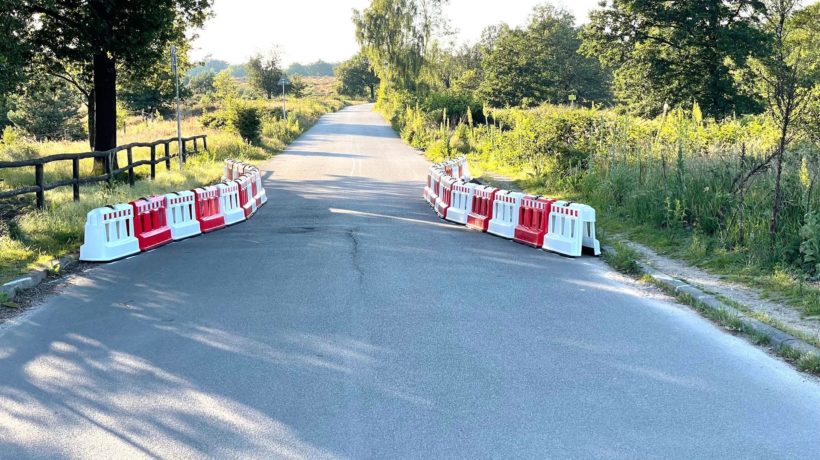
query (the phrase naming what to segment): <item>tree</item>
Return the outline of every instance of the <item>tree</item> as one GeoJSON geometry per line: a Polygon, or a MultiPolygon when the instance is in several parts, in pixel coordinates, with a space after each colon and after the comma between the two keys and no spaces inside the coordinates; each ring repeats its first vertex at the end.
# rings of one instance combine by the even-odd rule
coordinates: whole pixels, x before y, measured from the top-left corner
{"type": "Polygon", "coordinates": [[[8,113],[9,120],[16,126],[39,140],[80,139],[85,135],[79,110],[81,103],[79,96],[66,82],[53,77],[43,76],[35,76],[24,88],[21,94],[13,96],[10,101],[12,108],[8,113]]]}
{"type": "MultiPolygon", "coordinates": [[[[15,36],[21,46],[39,53],[50,53],[59,61],[79,65],[90,63],[93,70],[93,83],[95,103],[95,149],[108,150],[117,146],[116,111],[118,69],[138,75],[156,62],[167,59],[165,53],[168,43],[183,40],[186,28],[201,25],[209,12],[212,0],[92,0],[83,1],[37,0],[22,0],[17,2],[6,1],[0,4],[0,16],[11,15],[32,18],[36,16],[38,21],[29,21],[26,30],[15,36]]],[[[97,169],[101,169],[102,163],[96,163],[97,169]]]]}
{"type": "Polygon", "coordinates": [[[379,79],[373,71],[370,62],[364,54],[360,53],[347,61],[341,63],[336,69],[336,75],[338,83],[337,92],[340,94],[352,97],[359,97],[369,95],[371,100],[375,100],[375,89],[379,83],[379,79]]]}
{"type": "MultiPolygon", "coordinates": [[[[129,110],[150,113],[158,112],[166,116],[173,113],[176,96],[176,83],[173,71],[168,60],[164,59],[152,63],[139,72],[127,71],[122,73],[120,80],[119,93],[123,102],[129,110]]],[[[178,72],[184,75],[191,66],[187,56],[190,46],[187,41],[176,42],[178,72]]],[[[179,85],[180,97],[184,99],[192,94],[186,85],[179,85]]],[[[170,46],[168,46],[165,55],[170,57],[170,46]]]]}
{"type": "Polygon", "coordinates": [[[279,85],[279,81],[282,76],[282,72],[280,64],[281,58],[278,50],[274,48],[265,55],[259,54],[251,58],[247,64],[247,71],[249,80],[251,85],[265,95],[267,99],[271,99],[277,91],[279,85]]]}
{"type": "Polygon", "coordinates": [[[223,102],[224,105],[228,105],[239,96],[239,88],[231,73],[231,68],[223,70],[216,74],[213,85],[216,98],[223,102]]]}
{"type": "Polygon", "coordinates": [[[293,76],[289,77],[289,83],[286,87],[286,92],[294,97],[302,97],[304,94],[307,87],[307,84],[302,77],[298,75],[293,76]]]}
{"type": "Polygon", "coordinates": [[[820,75],[820,54],[817,50],[820,45],[820,8],[816,5],[799,12],[800,0],[767,0],[765,28],[773,38],[772,53],[760,59],[753,61],[753,68],[760,80],[762,92],[766,99],[769,111],[779,127],[779,140],[771,159],[774,163],[775,171],[775,182],[769,230],[773,249],[777,242],[780,212],[783,204],[782,175],[785,154],[789,145],[793,139],[802,120],[806,116],[809,101],[816,92],[820,75]]]}
{"type": "Polygon", "coordinates": [[[31,47],[24,45],[28,41],[33,22],[32,16],[15,9],[15,0],[0,0],[0,36],[5,37],[0,42],[0,96],[13,92],[17,86],[25,81],[24,69],[31,58],[32,52],[31,47]]]}
{"type": "Polygon", "coordinates": [[[192,94],[199,96],[209,95],[215,92],[214,80],[215,80],[216,73],[209,69],[209,70],[193,74],[189,74],[185,81],[185,85],[192,94]]]}
{"type": "Polygon", "coordinates": [[[766,34],[758,28],[766,7],[761,0],[692,0],[675,2],[638,0],[611,0],[590,14],[590,22],[583,30],[583,52],[588,56],[598,58],[603,65],[614,70],[614,88],[617,99],[630,104],[631,110],[647,115],[657,115],[665,103],[675,106],[689,106],[696,100],[706,114],[720,118],[736,113],[757,113],[762,109],[753,94],[745,94],[733,78],[733,70],[745,68],[748,56],[759,56],[766,52],[766,34]]]}
{"type": "Polygon", "coordinates": [[[440,8],[447,0],[373,0],[370,6],[362,11],[355,10],[353,20],[356,27],[356,37],[364,55],[368,58],[380,80],[401,89],[412,91],[416,90],[428,47],[435,33],[445,27],[446,22],[440,8]]]}
{"type": "Polygon", "coordinates": [[[481,90],[491,104],[499,106],[513,106],[538,104],[546,101],[565,102],[573,93],[581,100],[601,101],[609,99],[609,80],[596,61],[578,54],[581,42],[574,24],[574,18],[569,12],[545,4],[536,7],[526,28],[514,29],[505,26],[500,28],[484,61],[484,82],[481,90]]]}
{"type": "Polygon", "coordinates": [[[289,75],[314,76],[334,76],[334,70],[337,65],[320,60],[313,63],[305,65],[297,63],[294,63],[289,66],[286,72],[289,75]]]}

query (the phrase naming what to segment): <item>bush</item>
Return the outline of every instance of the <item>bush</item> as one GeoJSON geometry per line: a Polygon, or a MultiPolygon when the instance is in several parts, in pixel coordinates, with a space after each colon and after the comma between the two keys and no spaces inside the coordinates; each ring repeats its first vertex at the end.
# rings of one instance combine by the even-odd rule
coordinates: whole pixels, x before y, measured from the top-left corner
{"type": "Polygon", "coordinates": [[[240,136],[244,141],[250,144],[258,142],[260,138],[262,121],[260,111],[256,106],[245,103],[237,103],[232,106],[230,110],[230,125],[240,136]]]}

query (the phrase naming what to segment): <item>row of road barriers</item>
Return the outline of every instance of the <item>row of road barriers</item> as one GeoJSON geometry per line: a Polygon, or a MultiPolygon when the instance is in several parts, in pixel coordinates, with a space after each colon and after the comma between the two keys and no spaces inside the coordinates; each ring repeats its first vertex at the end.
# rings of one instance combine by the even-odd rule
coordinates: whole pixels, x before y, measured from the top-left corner
{"type": "Polygon", "coordinates": [[[94,209],[87,214],[83,244],[80,250],[80,260],[91,262],[106,262],[120,259],[160,247],[172,242],[215,231],[248,220],[267,200],[266,193],[263,187],[260,172],[256,167],[232,160],[226,160],[224,177],[221,183],[200,188],[138,199],[127,204],[120,204],[94,209]]]}
{"type": "Polygon", "coordinates": [[[449,221],[461,224],[473,229],[492,234],[530,246],[573,257],[580,257],[585,249],[598,257],[601,253],[600,244],[596,237],[596,214],[594,209],[587,205],[504,190],[482,184],[471,178],[465,157],[434,165],[429,170],[423,197],[439,216],[449,221]]]}

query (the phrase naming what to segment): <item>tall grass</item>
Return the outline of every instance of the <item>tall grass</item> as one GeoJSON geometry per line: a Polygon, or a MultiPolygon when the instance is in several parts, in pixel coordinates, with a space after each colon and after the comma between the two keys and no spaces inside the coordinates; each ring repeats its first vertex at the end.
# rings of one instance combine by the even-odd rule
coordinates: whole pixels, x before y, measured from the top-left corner
{"type": "MultiPolygon", "coordinates": [[[[197,118],[189,117],[183,121],[183,132],[188,135],[207,134],[209,150],[189,158],[182,170],[174,158],[170,171],[157,164],[157,178],[151,181],[149,165],[137,168],[137,182],[133,188],[120,180],[111,187],[103,183],[81,187],[80,201],[74,203],[71,186],[46,192],[46,209],[40,211],[32,208],[30,199],[8,203],[2,215],[15,215],[0,221],[0,282],[4,282],[44,262],[76,250],[82,242],[86,213],[95,208],[116,203],[126,203],[140,197],[189,189],[218,182],[223,172],[223,160],[230,158],[253,164],[269,158],[283,148],[325,113],[340,109],[344,104],[336,99],[306,99],[290,101],[290,115],[286,121],[268,117],[263,120],[262,139],[258,145],[246,144],[232,129],[205,128],[197,118]],[[9,205],[21,207],[9,212],[9,205]]],[[[59,153],[83,152],[88,150],[88,145],[82,142],[55,142],[37,143],[13,133],[0,141],[0,160],[29,158],[59,153]]],[[[142,142],[175,137],[177,124],[173,121],[146,122],[133,118],[119,137],[120,143],[142,142]]],[[[33,184],[33,167],[13,170],[0,170],[0,189],[11,189],[33,184]]],[[[71,162],[51,163],[45,170],[47,182],[71,178],[71,162]]],[[[93,160],[81,160],[81,174],[90,176],[93,160]]],[[[135,149],[134,160],[149,159],[149,149],[135,149]]],[[[158,151],[157,156],[162,157],[165,151],[158,151]]],[[[127,160],[122,155],[121,165],[127,160]]],[[[176,153],[176,146],[170,152],[176,153]]]]}

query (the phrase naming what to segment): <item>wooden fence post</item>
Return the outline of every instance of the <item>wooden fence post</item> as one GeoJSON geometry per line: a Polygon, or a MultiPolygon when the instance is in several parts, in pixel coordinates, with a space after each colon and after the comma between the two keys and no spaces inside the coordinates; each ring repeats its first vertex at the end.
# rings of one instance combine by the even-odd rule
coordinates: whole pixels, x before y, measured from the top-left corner
{"type": "Polygon", "coordinates": [[[203,136],[203,148],[206,152],[208,150],[207,141],[207,136],[203,136]]]}
{"type": "Polygon", "coordinates": [[[35,185],[39,187],[36,193],[36,205],[37,209],[44,209],[44,165],[41,163],[35,165],[35,185]]]}
{"type": "Polygon", "coordinates": [[[132,147],[129,146],[127,149],[128,173],[129,186],[135,186],[135,174],[133,164],[133,160],[132,147]]]}
{"type": "Polygon", "coordinates": [[[154,180],[156,176],[156,147],[155,145],[151,145],[150,150],[150,176],[152,180],[154,180]]]}
{"type": "Polygon", "coordinates": [[[80,201],[80,182],[79,184],[80,176],[80,162],[79,157],[72,158],[72,173],[74,181],[72,185],[73,189],[73,201],[78,202],[80,201]]]}
{"type": "Polygon", "coordinates": [[[170,145],[167,141],[164,145],[166,169],[169,170],[171,169],[170,148],[170,145]]]}
{"type": "Polygon", "coordinates": [[[196,153],[198,152],[198,139],[199,138],[195,137],[193,139],[193,145],[194,147],[193,152],[196,153]]]}
{"type": "Polygon", "coordinates": [[[114,175],[113,174],[113,160],[112,156],[116,154],[116,153],[108,150],[106,158],[106,165],[107,179],[109,186],[113,186],[114,175]]]}

